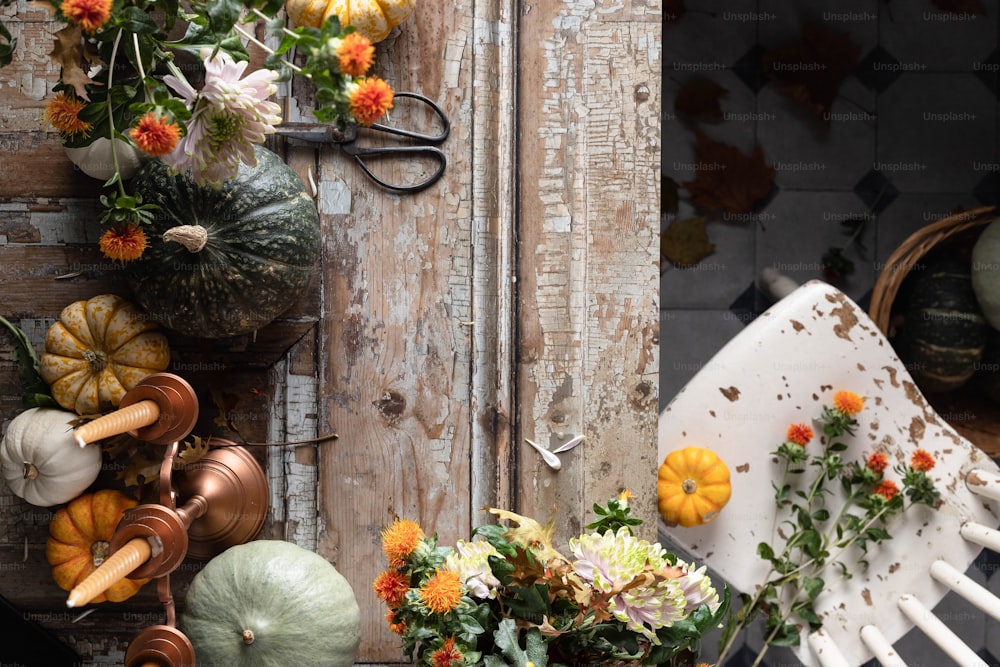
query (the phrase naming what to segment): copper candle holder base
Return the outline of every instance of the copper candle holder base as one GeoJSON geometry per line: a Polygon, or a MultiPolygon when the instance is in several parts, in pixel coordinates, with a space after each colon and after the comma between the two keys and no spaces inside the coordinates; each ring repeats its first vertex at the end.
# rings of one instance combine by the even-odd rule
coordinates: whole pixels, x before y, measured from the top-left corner
{"type": "Polygon", "coordinates": [[[231,441],[212,438],[212,444],[216,446],[200,460],[183,468],[174,474],[174,485],[180,503],[199,496],[207,502],[207,510],[192,522],[187,532],[188,542],[187,556],[197,560],[207,560],[228,548],[250,541],[259,533],[264,524],[269,507],[269,491],[264,471],[249,451],[231,441]]]}
{"type": "Polygon", "coordinates": [[[195,652],[192,644],[186,636],[174,627],[165,625],[155,625],[144,628],[128,645],[125,656],[125,667],[144,667],[148,665],[168,665],[172,667],[195,667],[195,652]]]}

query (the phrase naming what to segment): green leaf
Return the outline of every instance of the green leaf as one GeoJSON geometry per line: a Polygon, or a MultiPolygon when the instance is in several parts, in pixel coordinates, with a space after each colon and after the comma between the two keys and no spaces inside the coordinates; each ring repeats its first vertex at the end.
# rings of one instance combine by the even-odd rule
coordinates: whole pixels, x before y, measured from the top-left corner
{"type": "Polygon", "coordinates": [[[126,32],[142,35],[147,35],[155,33],[160,29],[148,14],[140,8],[133,6],[126,6],[116,13],[117,26],[126,32]]]}
{"type": "Polygon", "coordinates": [[[758,556],[764,560],[773,561],[775,556],[773,549],[769,544],[762,542],[758,544],[757,551],[758,556]]]}
{"type": "Polygon", "coordinates": [[[814,601],[819,594],[823,591],[824,583],[823,579],[816,577],[804,577],[802,581],[802,588],[806,593],[810,601],[814,601]]]}
{"type": "Polygon", "coordinates": [[[12,57],[17,45],[17,40],[12,38],[11,34],[4,25],[0,22],[0,67],[6,66],[12,62],[12,57]]]}
{"type": "Polygon", "coordinates": [[[509,662],[491,662],[487,664],[504,665],[512,665],[516,667],[526,667],[529,661],[537,667],[545,667],[547,663],[547,653],[546,644],[538,628],[532,627],[525,634],[525,647],[520,646],[517,627],[511,618],[505,618],[500,623],[493,636],[497,648],[501,649],[503,656],[507,658],[509,662]]]}
{"type": "Polygon", "coordinates": [[[57,406],[56,402],[52,399],[48,385],[43,381],[40,371],[40,360],[25,333],[18,327],[0,315],[0,324],[9,330],[14,338],[13,360],[17,364],[18,378],[24,393],[22,398],[24,403],[30,407],[57,406]]]}

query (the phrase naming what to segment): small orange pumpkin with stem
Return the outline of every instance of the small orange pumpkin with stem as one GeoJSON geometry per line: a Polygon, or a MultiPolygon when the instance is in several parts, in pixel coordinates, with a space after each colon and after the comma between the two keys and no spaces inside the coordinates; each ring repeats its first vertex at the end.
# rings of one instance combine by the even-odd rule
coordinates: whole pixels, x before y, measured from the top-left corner
{"type": "MultiPolygon", "coordinates": [[[[55,513],[49,525],[50,536],[46,545],[46,558],[51,566],[54,580],[62,589],[70,591],[100,565],[109,555],[111,538],[125,511],[136,506],[138,502],[115,489],[105,489],[92,493],[81,495],[55,513]]],[[[103,593],[94,598],[91,602],[96,603],[107,601],[118,602],[125,600],[136,594],[149,579],[131,579],[125,578],[117,582],[103,593]]]]}
{"type": "Polygon", "coordinates": [[[706,524],[715,519],[731,498],[730,470],[713,450],[690,446],[670,452],[658,470],[658,507],[661,517],[668,523],[689,527],[706,524]]]}

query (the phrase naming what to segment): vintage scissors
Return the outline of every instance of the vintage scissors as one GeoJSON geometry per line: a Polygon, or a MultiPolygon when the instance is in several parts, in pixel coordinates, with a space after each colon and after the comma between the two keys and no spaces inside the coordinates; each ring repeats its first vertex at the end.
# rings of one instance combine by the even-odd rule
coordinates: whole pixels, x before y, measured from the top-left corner
{"type": "Polygon", "coordinates": [[[430,99],[417,93],[407,92],[395,92],[394,98],[412,98],[426,105],[433,113],[442,128],[438,134],[430,134],[377,123],[365,128],[351,123],[342,131],[332,124],[300,122],[283,123],[277,126],[277,134],[291,139],[309,143],[331,143],[340,145],[343,151],[351,156],[369,178],[382,187],[398,193],[414,193],[429,187],[441,178],[447,165],[446,155],[436,146],[447,140],[450,130],[450,124],[442,109],[430,99]],[[404,157],[430,158],[436,165],[435,171],[419,182],[406,185],[389,183],[374,173],[365,160],[404,157]],[[385,133],[412,140],[417,143],[406,145],[395,145],[378,147],[360,146],[357,142],[362,132],[367,130],[385,133]]]}

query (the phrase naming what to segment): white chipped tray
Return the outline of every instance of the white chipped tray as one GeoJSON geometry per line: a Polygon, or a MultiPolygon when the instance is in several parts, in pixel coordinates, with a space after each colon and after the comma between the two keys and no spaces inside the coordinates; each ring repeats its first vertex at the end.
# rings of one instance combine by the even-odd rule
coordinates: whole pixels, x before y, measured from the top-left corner
{"type": "MultiPolygon", "coordinates": [[[[937,511],[916,506],[890,528],[894,539],[870,548],[868,572],[854,571],[854,578],[828,588],[817,601],[824,628],[852,664],[860,665],[872,657],[858,637],[859,628],[875,621],[892,643],[912,627],[895,606],[900,594],[911,593],[931,609],[948,590],[930,579],[929,563],[941,558],[963,573],[981,550],[958,536],[961,524],[968,519],[994,528],[1000,525],[997,505],[969,492],[964,481],[967,472],[975,468],[997,471],[994,461],[960,436],[930,407],[877,327],[859,307],[837,289],[816,280],[801,287],[752,322],[711,359],[662,412],[659,423],[659,461],[675,449],[690,445],[711,448],[727,462],[732,475],[732,499],[714,523],[692,529],[661,523],[660,530],[695,559],[707,563],[737,591],[752,593],[767,573],[767,564],[755,554],[758,542],[767,541],[781,549],[772,534],[775,510],[772,486],[778,466],[769,454],[784,438],[787,424],[812,420],[840,389],[853,391],[867,398],[856,438],[847,440],[846,461],[858,460],[877,449],[887,452],[891,465],[908,460],[911,450],[921,446],[938,459],[932,474],[945,502],[937,511]]],[[[797,656],[808,666],[817,664],[803,637],[797,656]]]]}

